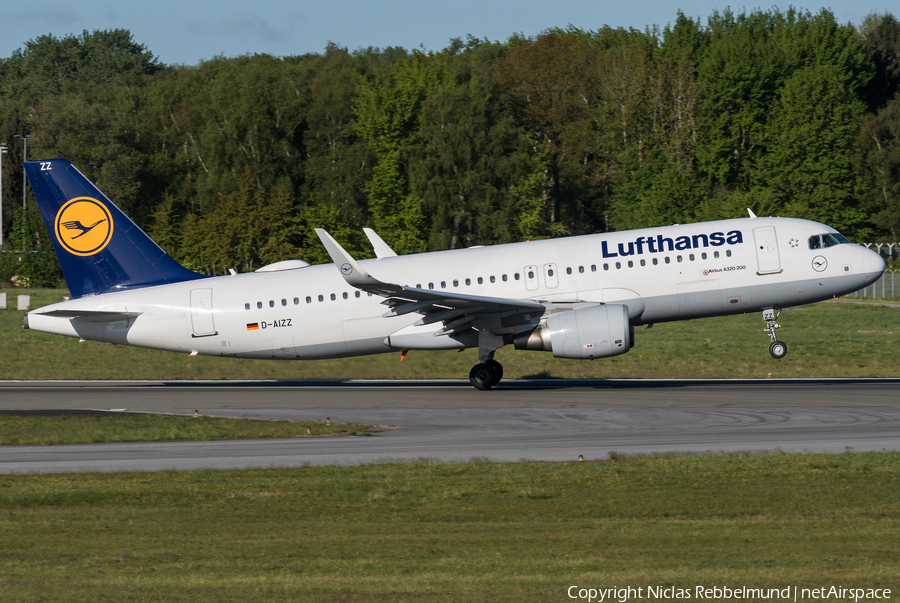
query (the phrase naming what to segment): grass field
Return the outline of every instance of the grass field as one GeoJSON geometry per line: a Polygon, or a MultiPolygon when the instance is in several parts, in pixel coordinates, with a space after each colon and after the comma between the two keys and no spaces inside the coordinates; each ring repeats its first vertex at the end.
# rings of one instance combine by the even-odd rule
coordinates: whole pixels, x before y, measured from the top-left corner
{"type": "Polygon", "coordinates": [[[427,463],[261,470],[49,475],[0,475],[0,595],[2,601],[213,601],[414,601],[477,602],[568,601],[567,587],[674,586],[693,590],[696,585],[765,588],[836,586],[870,588],[900,589],[900,452],[829,455],[677,456],[584,463],[427,463]]]}
{"type": "MultiPolygon", "coordinates": [[[[555,359],[550,353],[519,351],[506,347],[497,352],[507,378],[537,377],[554,378],[766,378],[770,372],[773,377],[900,377],[900,365],[890,356],[900,337],[900,309],[873,304],[829,303],[787,309],[781,314],[779,336],[790,345],[787,357],[777,362],[768,355],[768,340],[759,314],[704,319],[655,325],[652,329],[637,329],[636,346],[626,355],[593,362],[555,359]]],[[[184,355],[88,342],[21,329],[23,312],[0,309],[0,379],[310,379],[465,378],[477,359],[475,349],[462,352],[411,352],[401,364],[398,353],[338,360],[274,362],[184,355]]],[[[62,300],[65,290],[30,290],[33,308],[62,300]]],[[[14,308],[14,295],[25,290],[12,290],[9,304],[14,308]]]]}
{"type": "Polygon", "coordinates": [[[70,416],[15,416],[0,414],[0,445],[23,445],[34,444],[45,445],[71,443],[146,441],[198,440],[282,437],[308,437],[324,435],[336,435],[363,434],[369,426],[357,424],[327,424],[323,422],[304,422],[280,421],[144,414],[119,414],[70,416]]]}

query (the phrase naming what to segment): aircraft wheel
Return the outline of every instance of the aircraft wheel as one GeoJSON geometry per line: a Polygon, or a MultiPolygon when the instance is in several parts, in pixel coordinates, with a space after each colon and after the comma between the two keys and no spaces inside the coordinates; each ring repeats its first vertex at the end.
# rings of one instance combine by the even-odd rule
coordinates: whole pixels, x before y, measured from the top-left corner
{"type": "Polygon", "coordinates": [[[469,375],[470,381],[475,388],[481,390],[486,390],[491,388],[495,383],[499,381],[498,374],[494,367],[486,363],[481,363],[472,368],[469,375]]]}
{"type": "Polygon", "coordinates": [[[503,377],[504,372],[502,364],[497,361],[492,359],[493,360],[488,360],[485,364],[493,367],[497,374],[496,380],[492,385],[496,385],[503,377]]]}
{"type": "Polygon", "coordinates": [[[774,358],[778,359],[782,358],[786,355],[787,351],[787,347],[786,343],[779,341],[774,341],[770,346],[770,353],[774,358]]]}

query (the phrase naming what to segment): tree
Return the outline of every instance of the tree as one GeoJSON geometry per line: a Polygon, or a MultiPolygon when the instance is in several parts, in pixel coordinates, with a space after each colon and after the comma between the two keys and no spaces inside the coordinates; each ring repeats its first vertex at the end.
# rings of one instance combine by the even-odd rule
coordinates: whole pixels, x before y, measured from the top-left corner
{"type": "Polygon", "coordinates": [[[859,151],[857,157],[857,168],[865,184],[862,200],[871,217],[873,223],[879,231],[896,240],[900,235],[900,95],[889,102],[875,114],[868,114],[864,119],[856,140],[856,144],[859,151]]]}
{"type": "Polygon", "coordinates": [[[372,178],[366,186],[369,199],[369,211],[373,227],[402,254],[426,251],[427,223],[421,200],[410,191],[408,177],[402,158],[403,147],[414,142],[419,137],[419,110],[429,91],[443,87],[451,81],[451,72],[434,56],[414,51],[410,57],[399,60],[395,66],[360,84],[354,104],[356,131],[365,138],[377,161],[372,170],[372,178]]]}
{"type": "Polygon", "coordinates": [[[863,103],[846,87],[844,78],[837,66],[815,66],[796,71],[783,88],[778,106],[769,125],[769,152],[762,158],[760,180],[765,179],[774,196],[789,215],[827,223],[840,230],[853,233],[863,226],[866,215],[858,200],[862,190],[860,178],[852,169],[853,144],[864,112],[863,103]]]}
{"type": "Polygon", "coordinates": [[[583,158],[567,149],[567,133],[590,127],[593,92],[596,88],[596,69],[597,53],[586,38],[573,32],[568,33],[557,30],[549,30],[532,39],[514,40],[509,54],[497,63],[495,81],[507,107],[533,138],[535,146],[546,143],[548,151],[547,161],[550,189],[544,219],[549,222],[562,222],[566,210],[578,218],[578,211],[573,211],[574,197],[567,192],[562,180],[567,162],[577,162],[583,158]]]}
{"type": "Polygon", "coordinates": [[[892,14],[886,13],[881,15],[874,13],[866,17],[859,29],[859,33],[866,48],[871,54],[875,67],[875,73],[865,92],[866,100],[870,111],[874,111],[883,106],[900,91],[900,24],[892,14]]]}
{"type": "Polygon", "coordinates": [[[63,93],[69,87],[86,86],[97,86],[104,87],[121,78],[131,79],[156,73],[163,68],[145,46],[134,41],[131,33],[126,29],[96,30],[91,34],[86,29],[80,36],[70,35],[58,39],[51,34],[40,36],[26,42],[24,50],[18,50],[8,59],[0,61],[0,97],[14,97],[30,103],[48,95],[63,93]]]}

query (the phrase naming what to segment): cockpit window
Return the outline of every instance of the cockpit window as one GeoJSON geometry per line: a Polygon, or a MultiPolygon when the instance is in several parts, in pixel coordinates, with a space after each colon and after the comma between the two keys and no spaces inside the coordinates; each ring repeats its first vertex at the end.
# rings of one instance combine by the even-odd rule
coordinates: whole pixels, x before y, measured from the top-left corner
{"type": "Polygon", "coordinates": [[[825,248],[840,244],[851,243],[847,238],[838,233],[825,233],[827,234],[814,235],[809,238],[809,249],[818,249],[825,248]]]}

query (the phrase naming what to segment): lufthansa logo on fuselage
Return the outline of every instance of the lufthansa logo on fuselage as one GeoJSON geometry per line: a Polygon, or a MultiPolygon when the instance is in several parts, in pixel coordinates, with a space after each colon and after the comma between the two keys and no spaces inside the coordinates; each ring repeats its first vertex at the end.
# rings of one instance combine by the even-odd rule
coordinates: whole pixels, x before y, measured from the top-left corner
{"type": "Polygon", "coordinates": [[[111,214],[104,204],[96,199],[88,197],[78,197],[70,200],[61,207],[56,216],[55,223],[55,235],[60,245],[68,252],[80,256],[88,256],[96,254],[104,248],[110,242],[113,232],[113,222],[111,214]]]}

